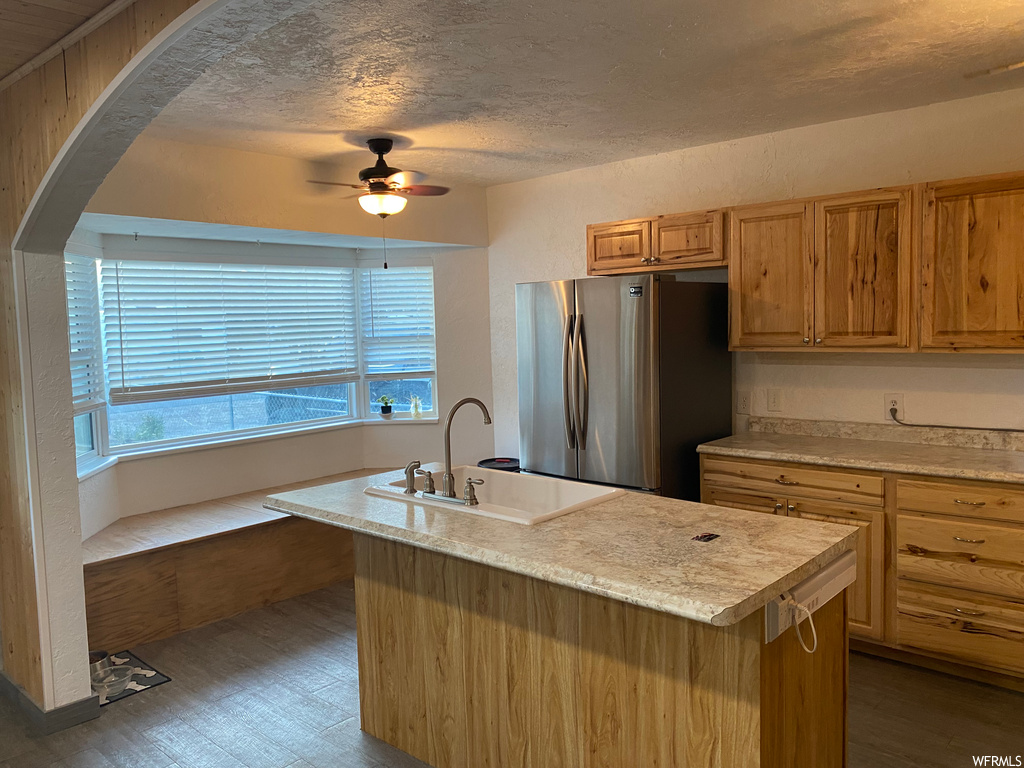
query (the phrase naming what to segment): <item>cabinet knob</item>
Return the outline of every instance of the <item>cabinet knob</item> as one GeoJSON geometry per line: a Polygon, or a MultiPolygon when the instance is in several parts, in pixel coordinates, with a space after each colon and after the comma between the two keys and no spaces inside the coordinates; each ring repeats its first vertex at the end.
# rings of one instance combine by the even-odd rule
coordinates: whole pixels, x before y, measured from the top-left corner
{"type": "Polygon", "coordinates": [[[641,257],[641,260],[640,258],[642,264],[646,264],[651,263],[651,259],[647,257],[641,257]]]}
{"type": "Polygon", "coordinates": [[[775,509],[778,510],[782,510],[783,508],[783,504],[780,502],[775,504],[775,509]]]}
{"type": "Polygon", "coordinates": [[[820,344],[822,343],[822,339],[820,338],[816,338],[815,340],[815,344],[820,344]]]}
{"type": "Polygon", "coordinates": [[[803,341],[804,344],[809,344],[810,342],[810,338],[808,337],[804,337],[802,341],[803,341]]]}
{"type": "Polygon", "coordinates": [[[789,504],[791,505],[788,505],[787,509],[789,512],[793,512],[796,510],[796,506],[793,504],[789,504]]]}

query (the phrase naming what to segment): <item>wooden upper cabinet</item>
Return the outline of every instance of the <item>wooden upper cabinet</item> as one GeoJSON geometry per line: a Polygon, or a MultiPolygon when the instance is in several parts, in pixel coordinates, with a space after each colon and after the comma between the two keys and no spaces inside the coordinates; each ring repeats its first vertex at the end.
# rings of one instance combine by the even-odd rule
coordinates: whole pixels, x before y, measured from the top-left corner
{"type": "Polygon", "coordinates": [[[587,229],[588,250],[587,257],[587,274],[622,274],[653,271],[669,271],[703,267],[724,266],[722,211],[715,210],[700,212],[660,216],[655,218],[591,225],[587,229]]]}
{"type": "Polygon", "coordinates": [[[660,216],[653,220],[654,269],[678,269],[686,267],[707,267],[720,266],[725,263],[722,229],[723,214],[720,210],[695,213],[660,216]]]}
{"type": "Polygon", "coordinates": [[[609,224],[587,225],[587,274],[600,274],[617,273],[640,270],[648,264],[652,255],[651,244],[651,219],[640,219],[609,224]]]}
{"type": "Polygon", "coordinates": [[[912,236],[910,187],[823,199],[815,202],[814,295],[814,345],[820,347],[908,347],[910,337],[912,236]]]}
{"type": "Polygon", "coordinates": [[[732,347],[803,347],[810,344],[813,319],[813,206],[801,202],[751,206],[729,211],[730,342],[732,347]]]}
{"type": "Polygon", "coordinates": [[[921,276],[922,282],[921,347],[933,349],[979,348],[1014,350],[1024,349],[1024,173],[982,179],[929,184],[925,189],[922,243],[921,276]]]}

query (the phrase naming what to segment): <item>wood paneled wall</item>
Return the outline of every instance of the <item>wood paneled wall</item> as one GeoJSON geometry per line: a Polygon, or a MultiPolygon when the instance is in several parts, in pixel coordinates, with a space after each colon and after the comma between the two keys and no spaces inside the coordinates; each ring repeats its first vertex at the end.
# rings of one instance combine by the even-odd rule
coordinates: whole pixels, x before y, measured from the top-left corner
{"type": "Polygon", "coordinates": [[[733,627],[719,628],[399,543],[357,534],[355,538],[360,707],[363,730],[438,768],[513,767],[609,768],[623,766],[674,766],[678,768],[725,768],[760,765],[759,665],[763,621],[759,612],[733,627]]]}
{"type": "Polygon", "coordinates": [[[12,270],[11,242],[41,180],[69,135],[104,89],[138,51],[171,21],[191,6],[195,0],[139,0],[61,54],[0,93],[0,300],[3,312],[0,322],[0,596],[0,632],[3,638],[2,658],[5,675],[24,688],[36,703],[44,705],[39,609],[35,577],[33,527],[28,501],[26,455],[12,270]]]}
{"type": "Polygon", "coordinates": [[[626,765],[689,768],[837,768],[845,767],[847,668],[845,595],[836,596],[814,614],[820,646],[812,656],[801,650],[793,627],[770,644],[763,644],[763,614],[758,611],[732,627],[717,627],[358,532],[354,538],[361,728],[436,768],[619,768],[626,765]]]}

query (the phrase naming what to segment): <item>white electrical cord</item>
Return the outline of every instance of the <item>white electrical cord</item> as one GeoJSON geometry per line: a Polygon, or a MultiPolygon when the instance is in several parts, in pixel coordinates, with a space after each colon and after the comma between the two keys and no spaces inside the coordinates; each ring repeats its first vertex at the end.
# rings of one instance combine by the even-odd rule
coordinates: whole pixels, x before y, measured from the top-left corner
{"type": "Polygon", "coordinates": [[[803,638],[799,620],[795,621],[795,631],[799,642],[804,651],[811,655],[816,651],[818,644],[818,640],[812,614],[808,608],[801,604],[791,601],[793,607],[803,611],[810,625],[812,634],[812,645],[809,649],[803,638]]]}

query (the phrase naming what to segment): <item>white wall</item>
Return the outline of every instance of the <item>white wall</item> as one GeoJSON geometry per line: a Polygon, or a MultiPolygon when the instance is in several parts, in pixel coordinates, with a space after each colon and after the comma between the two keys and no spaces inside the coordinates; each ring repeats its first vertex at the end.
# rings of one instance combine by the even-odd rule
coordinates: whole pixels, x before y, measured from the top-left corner
{"type": "MultiPolygon", "coordinates": [[[[491,245],[489,249],[492,369],[496,415],[496,453],[515,455],[517,448],[514,283],[585,276],[585,227],[588,223],[856,190],[867,188],[1024,169],[1024,89],[907,110],[840,121],[646,157],[490,188],[487,193],[491,245]]],[[[882,421],[882,394],[902,391],[909,418],[980,426],[1024,425],[1024,375],[1019,356],[945,357],[918,355],[858,355],[850,358],[817,353],[804,358],[793,355],[737,355],[736,379],[740,386],[762,392],[771,386],[786,390],[779,416],[882,421]]]]}
{"type": "Polygon", "coordinates": [[[121,515],[117,468],[115,466],[80,480],[78,487],[81,524],[81,539],[85,540],[117,521],[121,515]]]}
{"type": "MultiPolygon", "coordinates": [[[[187,504],[270,486],[308,480],[362,468],[403,466],[411,460],[442,461],[443,419],[451,405],[465,396],[476,396],[488,403],[491,399],[486,250],[480,249],[409,248],[389,254],[390,264],[400,266],[405,260],[430,261],[434,266],[438,409],[441,423],[402,421],[338,428],[223,445],[196,450],[130,458],[82,482],[80,489],[83,536],[88,537],[121,517],[187,504]]],[[[289,250],[311,260],[310,254],[328,249],[263,246],[254,251],[252,246],[227,243],[140,238],[138,252],[169,258],[215,252],[217,258],[241,259],[246,251],[276,261],[289,250]]],[[[478,413],[459,414],[452,428],[453,461],[473,462],[493,455],[493,428],[482,424],[478,413]]],[[[103,238],[112,256],[120,255],[132,238],[103,238]]]]}
{"type": "Polygon", "coordinates": [[[27,254],[22,259],[16,254],[15,286],[22,354],[29,455],[33,457],[28,485],[33,499],[38,595],[41,613],[41,653],[43,660],[44,708],[51,709],[89,696],[88,670],[82,660],[88,656],[81,563],[81,530],[77,477],[65,469],[75,467],[65,283],[63,254],[27,254]]]}

